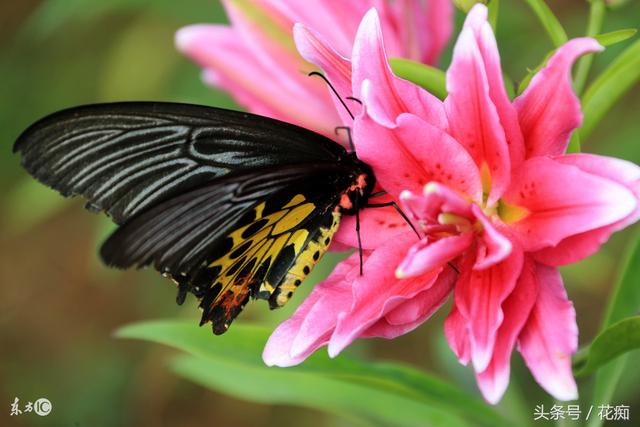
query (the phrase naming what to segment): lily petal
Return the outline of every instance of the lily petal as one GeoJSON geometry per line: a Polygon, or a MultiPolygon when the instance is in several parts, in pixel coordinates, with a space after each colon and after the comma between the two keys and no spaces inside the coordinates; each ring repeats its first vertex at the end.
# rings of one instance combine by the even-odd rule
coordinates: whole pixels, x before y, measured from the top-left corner
{"type": "Polygon", "coordinates": [[[546,247],[555,246],[565,238],[612,224],[625,218],[635,210],[637,205],[637,197],[626,187],[611,180],[586,172],[575,166],[543,157],[536,157],[526,161],[513,178],[512,185],[504,197],[506,202],[526,210],[528,214],[523,219],[510,224],[510,229],[516,233],[526,251],[536,251],[546,247]]]}
{"type": "Polygon", "coordinates": [[[497,332],[493,355],[489,364],[485,370],[476,374],[477,383],[485,399],[491,404],[495,404],[500,400],[507,388],[509,382],[511,354],[517,339],[528,318],[536,300],[538,287],[534,270],[535,264],[526,256],[521,274],[513,291],[502,305],[504,319],[497,332]]]}
{"type": "Polygon", "coordinates": [[[478,44],[471,27],[465,25],[455,46],[452,63],[447,72],[447,89],[449,94],[444,103],[452,136],[468,150],[480,170],[486,169],[487,174],[488,204],[493,205],[500,197],[509,184],[511,170],[510,155],[504,132],[497,109],[490,96],[489,77],[478,44]]]}
{"type": "Polygon", "coordinates": [[[602,46],[593,38],[576,38],[559,47],[543,69],[536,74],[523,94],[514,100],[514,106],[518,112],[520,124],[525,140],[527,158],[538,156],[564,154],[571,134],[582,122],[582,115],[579,100],[573,91],[570,72],[572,66],[576,59],[582,55],[603,50],[602,46]]]}
{"type": "Polygon", "coordinates": [[[403,113],[412,113],[442,130],[446,130],[448,126],[446,117],[442,103],[437,98],[418,86],[394,75],[389,65],[382,37],[382,31],[378,15],[375,9],[371,9],[364,17],[358,31],[355,41],[352,55],[353,73],[353,93],[364,102],[367,107],[369,115],[378,123],[389,128],[395,127],[396,118],[403,113]],[[365,88],[364,84],[365,80],[369,82],[365,88]]]}
{"type": "Polygon", "coordinates": [[[293,366],[300,363],[320,347],[327,344],[336,324],[339,314],[348,310],[352,303],[352,286],[353,278],[359,273],[359,255],[356,253],[340,263],[336,267],[329,277],[315,287],[311,293],[296,310],[293,316],[278,326],[269,339],[263,352],[263,360],[269,366],[293,366]]]}
{"type": "Polygon", "coordinates": [[[435,313],[445,302],[450,293],[457,278],[457,273],[451,268],[445,268],[438,276],[438,277],[431,287],[402,302],[364,332],[362,337],[381,337],[391,339],[403,334],[407,333],[423,323],[435,313]]]}
{"type": "Polygon", "coordinates": [[[578,394],[571,368],[571,356],[577,349],[578,331],[575,319],[575,311],[572,304],[567,298],[561,277],[557,269],[537,264],[536,271],[538,286],[538,296],[534,307],[518,339],[518,348],[537,382],[548,392],[559,400],[572,400],[577,398],[578,394]]]}
{"type": "MultiPolygon", "coordinates": [[[[359,212],[360,220],[360,232],[362,247],[365,249],[374,249],[399,233],[404,233],[411,231],[408,225],[393,207],[383,207],[381,208],[368,208],[359,212]]],[[[358,247],[358,243],[356,229],[356,215],[342,216],[340,227],[334,236],[334,240],[349,246],[353,248],[358,247]]]]}
{"type": "MultiPolygon", "coordinates": [[[[423,193],[424,203],[428,204],[420,211],[427,213],[429,209],[428,203],[436,206],[438,210],[438,214],[442,212],[450,213],[471,219],[473,219],[472,204],[455,191],[444,185],[442,185],[436,182],[429,182],[424,188],[423,193]]],[[[434,214],[433,218],[437,218],[434,214]]]]}
{"type": "MultiPolygon", "coordinates": [[[[410,29],[408,37],[417,39],[416,43],[408,43],[409,47],[418,44],[420,53],[417,57],[423,62],[429,64],[435,64],[446,46],[450,38],[453,31],[453,22],[454,10],[453,3],[449,0],[428,0],[424,2],[420,0],[400,0],[400,4],[406,1],[410,3],[410,7],[404,8],[405,21],[408,20],[414,22],[413,27],[406,25],[404,27],[410,29]],[[426,11],[424,10],[426,2],[426,11]]],[[[413,58],[416,56],[412,55],[408,58],[413,58]]]]}
{"type": "MultiPolygon", "coordinates": [[[[342,99],[353,95],[351,88],[351,62],[334,50],[330,44],[320,35],[300,24],[295,24],[293,30],[294,39],[298,50],[305,59],[321,68],[342,99]]],[[[343,124],[348,125],[352,122],[352,118],[336,96],[332,93],[330,93],[336,109],[341,116],[343,124]]],[[[358,104],[347,105],[354,115],[358,115],[360,108],[358,104]]]]}
{"type": "Polygon", "coordinates": [[[465,317],[458,310],[454,301],[452,308],[444,323],[444,330],[447,341],[461,364],[467,365],[471,357],[470,353],[469,330],[469,323],[465,317]]]}
{"type": "MultiPolygon", "coordinates": [[[[291,39],[291,26],[275,19],[273,7],[267,3],[259,3],[253,6],[258,12],[271,16],[276,25],[272,26],[272,31],[267,31],[253,19],[247,12],[247,5],[243,5],[239,2],[230,0],[222,0],[224,7],[237,37],[243,40],[244,49],[260,66],[269,80],[277,83],[281,91],[280,97],[294,106],[301,103],[297,100],[303,99],[319,108],[327,109],[334,114],[331,108],[330,97],[323,82],[309,78],[303,70],[311,71],[310,64],[304,62],[297,53],[291,39]]],[[[244,70],[249,74],[254,74],[253,70],[244,70]]],[[[311,121],[319,118],[311,116],[311,121]]],[[[301,110],[296,113],[301,114],[305,110],[301,110]]],[[[233,71],[238,72],[237,67],[233,71]]]]}
{"type": "Polygon", "coordinates": [[[473,204],[471,208],[473,213],[477,219],[482,225],[483,229],[481,238],[478,243],[478,247],[475,265],[473,268],[477,270],[481,270],[492,266],[504,260],[511,252],[513,246],[510,240],[498,231],[488,218],[484,214],[478,205],[473,204]]]}
{"type": "Polygon", "coordinates": [[[397,198],[404,189],[419,194],[426,184],[433,181],[441,183],[469,196],[482,200],[482,187],[478,170],[473,161],[463,147],[447,134],[436,127],[429,124],[415,115],[403,114],[397,119],[397,128],[388,129],[378,124],[368,116],[368,109],[366,113],[355,122],[354,133],[356,139],[359,158],[369,164],[376,172],[376,179],[388,193],[397,198]]]}
{"type": "Polygon", "coordinates": [[[640,219],[640,167],[628,161],[613,158],[582,153],[583,154],[572,154],[555,158],[559,162],[576,166],[586,172],[615,181],[632,191],[636,198],[636,209],[626,217],[610,225],[574,235],[562,240],[557,246],[543,249],[535,254],[536,260],[542,263],[555,266],[564,265],[578,261],[595,253],[608,239],[612,233],[633,224],[640,219]]]}
{"type": "Polygon", "coordinates": [[[472,270],[473,259],[470,255],[460,268],[461,272],[455,290],[455,304],[457,308],[468,323],[471,360],[476,371],[481,372],[485,370],[491,360],[498,330],[503,321],[504,315],[501,307],[506,298],[511,294],[522,271],[523,261],[523,254],[521,250],[516,249],[511,252],[510,256],[500,263],[483,270],[472,270]]]}
{"type": "Polygon", "coordinates": [[[464,25],[472,30],[479,48],[480,55],[486,72],[489,89],[489,96],[496,108],[501,125],[504,130],[510,155],[512,169],[517,169],[524,159],[524,142],[518,119],[518,115],[507,94],[503,79],[499,52],[493,31],[488,21],[488,8],[482,4],[477,3],[468,14],[464,25]]]}
{"type": "Polygon", "coordinates": [[[341,313],[338,319],[337,325],[331,337],[328,350],[331,357],[335,356],[371,326],[400,304],[432,286],[438,277],[439,269],[417,277],[403,280],[396,279],[392,266],[398,265],[408,248],[415,240],[415,235],[411,233],[405,233],[396,237],[373,251],[363,267],[364,274],[355,278],[353,286],[353,303],[351,309],[346,313],[341,313]]]}
{"type": "Polygon", "coordinates": [[[425,239],[413,245],[396,270],[395,274],[397,278],[408,278],[424,274],[432,270],[441,268],[448,262],[462,254],[472,243],[474,239],[473,233],[465,233],[461,234],[442,238],[431,243],[425,239]]]}
{"type": "Polygon", "coordinates": [[[269,0],[270,6],[277,10],[292,23],[300,23],[314,31],[320,31],[327,36],[328,45],[332,46],[343,56],[350,56],[353,40],[362,17],[371,6],[369,1],[355,0],[343,0],[339,2],[328,2],[324,0],[288,1],[275,1],[269,0]]]}
{"type": "MultiPolygon", "coordinates": [[[[299,68],[294,69],[295,76],[290,76],[290,70],[265,68],[256,58],[236,31],[226,26],[206,25],[193,25],[177,31],[175,41],[178,49],[208,70],[214,70],[217,82],[225,89],[229,90],[238,102],[254,113],[267,115],[274,118],[296,124],[330,136],[334,134],[335,124],[340,122],[337,114],[321,82],[310,82],[305,80],[298,85],[294,84],[299,78],[299,68]],[[305,99],[306,103],[300,103],[299,99],[305,99]]],[[[210,73],[208,83],[213,80],[210,73]]]]}

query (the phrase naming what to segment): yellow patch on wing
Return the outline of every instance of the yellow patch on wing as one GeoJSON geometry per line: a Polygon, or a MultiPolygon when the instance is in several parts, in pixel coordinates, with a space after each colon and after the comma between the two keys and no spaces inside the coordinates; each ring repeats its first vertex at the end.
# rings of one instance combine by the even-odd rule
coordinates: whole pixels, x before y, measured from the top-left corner
{"type": "Polygon", "coordinates": [[[316,210],[316,204],[307,201],[303,195],[296,195],[279,210],[264,215],[266,203],[261,203],[254,208],[255,217],[253,221],[238,228],[227,236],[232,241],[231,248],[223,255],[209,264],[208,268],[218,271],[212,287],[217,290],[215,299],[202,303],[203,312],[203,321],[211,320],[214,325],[214,331],[224,332],[233,318],[240,312],[250,297],[265,290],[271,295],[277,287],[266,284],[265,280],[269,271],[286,247],[290,253],[292,247],[296,260],[310,240],[310,231],[299,226],[316,210]]]}
{"type": "MultiPolygon", "coordinates": [[[[320,227],[315,235],[299,253],[294,264],[288,271],[286,275],[279,285],[271,292],[270,303],[271,308],[278,308],[284,306],[290,299],[295,291],[327,251],[333,236],[337,230],[340,220],[340,214],[334,211],[332,214],[332,224],[329,228],[320,227]]],[[[262,286],[266,289],[274,287],[265,281],[262,286]]]]}

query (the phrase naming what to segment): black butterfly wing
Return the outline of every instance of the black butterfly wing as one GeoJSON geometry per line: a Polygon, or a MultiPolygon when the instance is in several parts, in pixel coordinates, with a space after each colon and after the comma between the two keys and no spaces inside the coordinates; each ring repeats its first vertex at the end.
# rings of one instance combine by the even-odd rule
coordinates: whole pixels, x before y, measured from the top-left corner
{"type": "Polygon", "coordinates": [[[185,104],[148,102],[125,102],[83,106],[57,112],[35,123],[18,138],[13,150],[21,153],[23,166],[37,179],[67,196],[81,195],[89,200],[88,207],[107,212],[118,224],[160,201],[212,180],[240,170],[322,161],[334,161],[346,153],[342,147],[315,133],[293,125],[256,115],[217,108],[185,104]]]}
{"type": "Polygon", "coordinates": [[[151,265],[173,279],[179,286],[178,303],[182,302],[189,291],[201,299],[202,323],[212,321],[214,333],[223,333],[251,297],[267,299],[272,308],[283,306],[325,252],[339,223],[340,215],[336,209],[341,193],[336,189],[344,186],[350,178],[336,163],[315,163],[245,171],[224,177],[162,202],[123,223],[103,245],[101,253],[106,263],[119,267],[151,265]]]}
{"type": "Polygon", "coordinates": [[[21,153],[23,166],[36,178],[67,196],[81,195],[88,199],[88,207],[106,212],[121,226],[102,248],[102,256],[108,264],[121,267],[152,265],[179,283],[179,301],[189,290],[202,300],[203,322],[212,321],[216,333],[223,333],[251,296],[269,300],[272,307],[282,306],[326,249],[340,219],[336,208],[340,196],[354,181],[354,164],[341,146],[313,132],[285,123],[255,115],[213,108],[181,104],[136,102],[84,106],[56,113],[37,122],[19,137],[13,150],[21,153]]]}

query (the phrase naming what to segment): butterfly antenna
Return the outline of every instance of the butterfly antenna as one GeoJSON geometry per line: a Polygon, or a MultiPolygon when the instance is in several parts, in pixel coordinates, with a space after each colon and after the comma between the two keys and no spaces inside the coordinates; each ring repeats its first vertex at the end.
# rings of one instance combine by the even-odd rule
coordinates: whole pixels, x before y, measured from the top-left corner
{"type": "Polygon", "coordinates": [[[336,135],[338,135],[338,131],[341,130],[345,130],[347,134],[348,138],[349,145],[353,154],[354,153],[356,152],[351,133],[351,128],[347,126],[339,126],[334,129],[336,135]]]}
{"type": "MultiPolygon", "coordinates": [[[[355,117],[342,98],[335,88],[325,76],[319,72],[315,71],[313,71],[308,74],[308,76],[317,76],[324,80],[345,109],[351,118],[351,119],[355,119],[355,117]]],[[[350,97],[346,99],[350,99],[352,97],[350,97]]]]}

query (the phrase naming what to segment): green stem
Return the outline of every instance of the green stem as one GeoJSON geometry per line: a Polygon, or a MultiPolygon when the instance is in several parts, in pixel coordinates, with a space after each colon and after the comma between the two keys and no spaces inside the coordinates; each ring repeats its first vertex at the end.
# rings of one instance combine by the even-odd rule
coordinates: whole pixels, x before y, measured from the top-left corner
{"type": "Polygon", "coordinates": [[[536,15],[547,33],[555,48],[560,46],[565,43],[568,39],[566,32],[547,4],[542,0],[524,0],[529,5],[536,15]]]}
{"type": "MultiPolygon", "coordinates": [[[[589,19],[587,27],[586,36],[592,37],[595,36],[601,32],[602,27],[606,10],[605,0],[591,0],[591,3],[589,19]]],[[[579,60],[574,80],[574,89],[577,94],[580,95],[585,85],[593,59],[593,55],[589,54],[584,56],[579,60]]]]}

